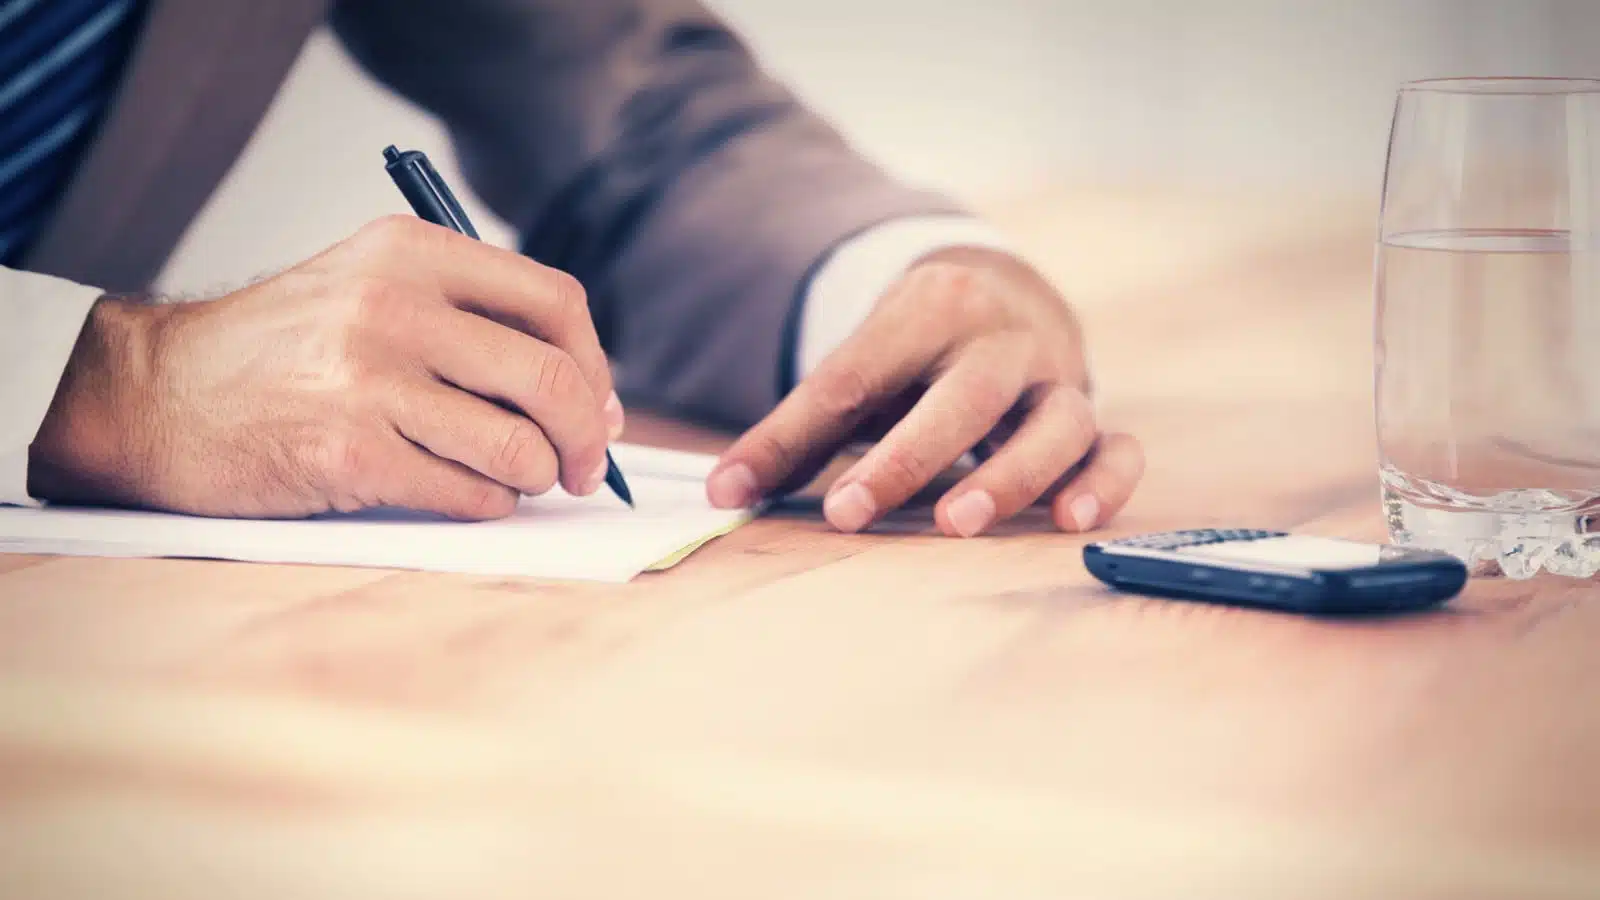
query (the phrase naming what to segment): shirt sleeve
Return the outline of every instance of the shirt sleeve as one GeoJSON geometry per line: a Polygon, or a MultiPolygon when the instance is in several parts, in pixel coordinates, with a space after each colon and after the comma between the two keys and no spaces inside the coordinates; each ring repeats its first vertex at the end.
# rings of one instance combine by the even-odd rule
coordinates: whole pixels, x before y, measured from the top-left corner
{"type": "Polygon", "coordinates": [[[841,244],[819,267],[806,289],[795,347],[795,374],[804,379],[864,321],[879,298],[916,262],[930,254],[944,249],[974,247],[1014,252],[1001,231],[978,219],[963,215],[932,215],[896,218],[869,229],[841,244]]]}
{"type": "Polygon", "coordinates": [[[29,449],[49,409],[68,360],[92,305],[103,295],[103,290],[50,276],[0,267],[0,505],[39,505],[27,492],[29,449]]]}

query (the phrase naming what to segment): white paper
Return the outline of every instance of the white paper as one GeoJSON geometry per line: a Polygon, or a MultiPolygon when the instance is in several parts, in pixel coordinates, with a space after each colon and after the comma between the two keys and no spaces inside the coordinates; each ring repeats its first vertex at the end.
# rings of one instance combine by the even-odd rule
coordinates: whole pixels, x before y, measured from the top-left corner
{"type": "Polygon", "coordinates": [[[572,497],[558,487],[540,497],[524,497],[512,516],[488,522],[461,522],[399,510],[374,510],[293,520],[220,519],[148,512],[64,507],[0,508],[0,552],[86,556],[211,558],[259,562],[365,566],[488,575],[512,575],[620,583],[748,520],[752,512],[717,510],[706,501],[704,482],[716,460],[709,456],[621,444],[612,447],[613,457],[628,480],[637,506],[631,510],[606,488],[587,498],[572,497]]]}

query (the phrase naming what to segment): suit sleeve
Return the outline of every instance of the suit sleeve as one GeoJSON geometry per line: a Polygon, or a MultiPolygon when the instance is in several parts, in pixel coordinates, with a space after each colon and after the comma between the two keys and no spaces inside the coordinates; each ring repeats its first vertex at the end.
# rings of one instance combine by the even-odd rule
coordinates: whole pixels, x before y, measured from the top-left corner
{"type": "Polygon", "coordinates": [[[29,450],[52,402],[68,360],[92,306],[104,293],[98,288],[82,285],[51,276],[0,267],[0,505],[38,505],[27,491],[29,450]]]}
{"type": "Polygon", "coordinates": [[[710,421],[740,427],[764,415],[790,385],[798,300],[810,273],[844,240],[892,218],[958,212],[947,199],[898,184],[852,150],[833,129],[765,73],[730,28],[693,0],[342,0],[332,13],[333,28],[358,61],[386,85],[439,117],[446,124],[472,187],[496,213],[520,229],[526,254],[578,277],[590,294],[591,310],[625,393],[710,421]]]}

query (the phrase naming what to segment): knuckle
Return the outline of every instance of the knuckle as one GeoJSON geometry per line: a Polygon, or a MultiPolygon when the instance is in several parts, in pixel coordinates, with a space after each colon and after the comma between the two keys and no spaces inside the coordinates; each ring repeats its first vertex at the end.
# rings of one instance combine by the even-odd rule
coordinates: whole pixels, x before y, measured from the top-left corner
{"type": "Polygon", "coordinates": [[[342,512],[354,511],[368,505],[369,489],[374,478],[374,455],[367,442],[354,432],[342,429],[328,429],[321,432],[304,448],[306,468],[312,473],[313,481],[320,484],[335,509],[342,512]]]}
{"type": "Polygon", "coordinates": [[[381,380],[373,363],[367,359],[352,340],[347,345],[339,357],[327,365],[322,375],[320,387],[331,393],[338,392],[346,409],[359,414],[371,412],[382,407],[382,391],[379,387],[381,380]]]}
{"type": "Polygon", "coordinates": [[[974,278],[970,277],[963,282],[965,287],[953,293],[954,313],[961,322],[986,322],[1004,319],[1006,314],[1004,301],[999,294],[974,278]]]}
{"type": "Polygon", "coordinates": [[[392,259],[407,252],[420,241],[426,239],[428,225],[417,217],[400,214],[392,214],[375,219],[363,226],[355,235],[354,242],[361,255],[383,259],[392,259]]]}
{"type": "Polygon", "coordinates": [[[579,280],[569,273],[559,270],[551,270],[555,303],[555,312],[560,324],[564,328],[580,321],[587,312],[588,306],[587,292],[579,280]]]}
{"type": "Polygon", "coordinates": [[[403,286],[381,276],[361,274],[352,276],[343,283],[339,291],[342,303],[333,305],[340,319],[334,324],[344,330],[346,354],[355,354],[358,345],[374,344],[384,346],[400,341],[417,329],[421,307],[419,295],[403,286]]]}
{"type": "Polygon", "coordinates": [[[958,401],[964,408],[960,412],[974,416],[989,417],[998,417],[1011,407],[1016,399],[1015,392],[1011,390],[1000,375],[991,371],[985,371],[974,375],[967,379],[960,393],[958,401]]]}
{"type": "Polygon", "coordinates": [[[1093,408],[1086,398],[1076,392],[1071,392],[1062,405],[1061,417],[1068,440],[1077,446],[1088,447],[1095,439],[1097,430],[1093,408]]]}
{"type": "Polygon", "coordinates": [[[354,322],[366,325],[389,324],[403,311],[405,294],[392,283],[378,275],[355,275],[348,281],[344,293],[348,297],[351,317],[354,322]]]}
{"type": "Polygon", "coordinates": [[[935,286],[946,291],[958,291],[970,285],[973,273],[970,267],[942,259],[924,262],[917,267],[917,279],[925,286],[935,286]]]}
{"type": "Polygon", "coordinates": [[[535,425],[525,420],[518,420],[507,431],[498,449],[493,464],[499,476],[522,487],[540,492],[548,490],[555,480],[555,465],[544,435],[535,425]]]}
{"type": "Polygon", "coordinates": [[[799,449],[782,439],[766,432],[762,431],[749,433],[745,448],[754,458],[762,460],[768,471],[793,472],[803,464],[803,456],[799,449]]]}
{"type": "Polygon", "coordinates": [[[561,400],[570,398],[578,388],[579,375],[576,363],[570,355],[552,347],[550,352],[540,355],[531,363],[532,370],[529,382],[535,395],[546,398],[561,400]]]}
{"type": "Polygon", "coordinates": [[[949,321],[963,325],[985,322],[996,322],[1008,320],[1010,316],[1007,302],[993,275],[970,266],[950,263],[941,263],[930,267],[927,292],[936,311],[949,321]]]}
{"type": "Polygon", "coordinates": [[[1021,498],[1031,502],[1051,488],[1061,472],[1053,469],[1043,460],[1023,460],[1014,465],[1011,480],[1012,485],[1021,498]]]}
{"type": "Polygon", "coordinates": [[[978,293],[979,279],[975,270],[968,266],[957,264],[941,264],[936,273],[941,285],[947,293],[959,296],[978,293]]]}
{"type": "Polygon", "coordinates": [[[478,520],[501,518],[508,515],[514,510],[516,503],[515,493],[504,486],[485,481],[475,481],[471,487],[463,492],[460,510],[464,517],[478,520]]]}
{"type": "Polygon", "coordinates": [[[958,308],[968,295],[976,293],[979,282],[977,274],[970,266],[944,261],[926,263],[919,268],[920,290],[933,294],[943,303],[958,308]]]}
{"type": "Polygon", "coordinates": [[[824,415],[839,418],[853,418],[865,413],[873,395],[872,387],[863,373],[855,367],[846,365],[834,365],[814,373],[812,400],[824,415]]]}
{"type": "Polygon", "coordinates": [[[581,376],[590,381],[597,394],[602,396],[611,390],[610,372],[603,352],[596,343],[586,290],[577,278],[561,270],[552,270],[554,305],[549,315],[552,320],[546,325],[567,350],[575,355],[575,361],[579,361],[581,376]]]}
{"type": "Polygon", "coordinates": [[[335,430],[326,432],[313,446],[313,465],[334,487],[348,487],[357,482],[366,469],[368,455],[360,440],[350,434],[335,430]]]}
{"type": "Polygon", "coordinates": [[[396,321],[405,315],[402,301],[395,300],[393,294],[381,288],[364,286],[351,292],[350,312],[343,321],[334,321],[325,335],[326,340],[308,341],[303,352],[314,355],[320,380],[327,386],[345,393],[343,406],[347,409],[363,409],[382,405],[392,386],[383,376],[391,354],[387,351],[395,342],[396,321]]]}
{"type": "Polygon", "coordinates": [[[933,466],[912,448],[899,444],[882,445],[875,469],[879,476],[891,484],[896,491],[904,493],[912,492],[929,481],[935,474],[933,466]]]}

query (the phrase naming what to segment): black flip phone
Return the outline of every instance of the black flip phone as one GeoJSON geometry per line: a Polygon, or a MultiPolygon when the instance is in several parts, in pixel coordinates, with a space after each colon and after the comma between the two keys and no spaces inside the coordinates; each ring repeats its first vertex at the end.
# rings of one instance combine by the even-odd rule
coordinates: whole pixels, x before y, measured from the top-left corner
{"type": "Polygon", "coordinates": [[[1310,614],[1349,615],[1405,612],[1442,604],[1461,591],[1469,575],[1464,562],[1444,552],[1356,542],[1276,531],[1243,529],[1195,529],[1151,534],[1088,544],[1083,551],[1084,562],[1093,575],[1111,587],[1129,592],[1310,614]]]}

